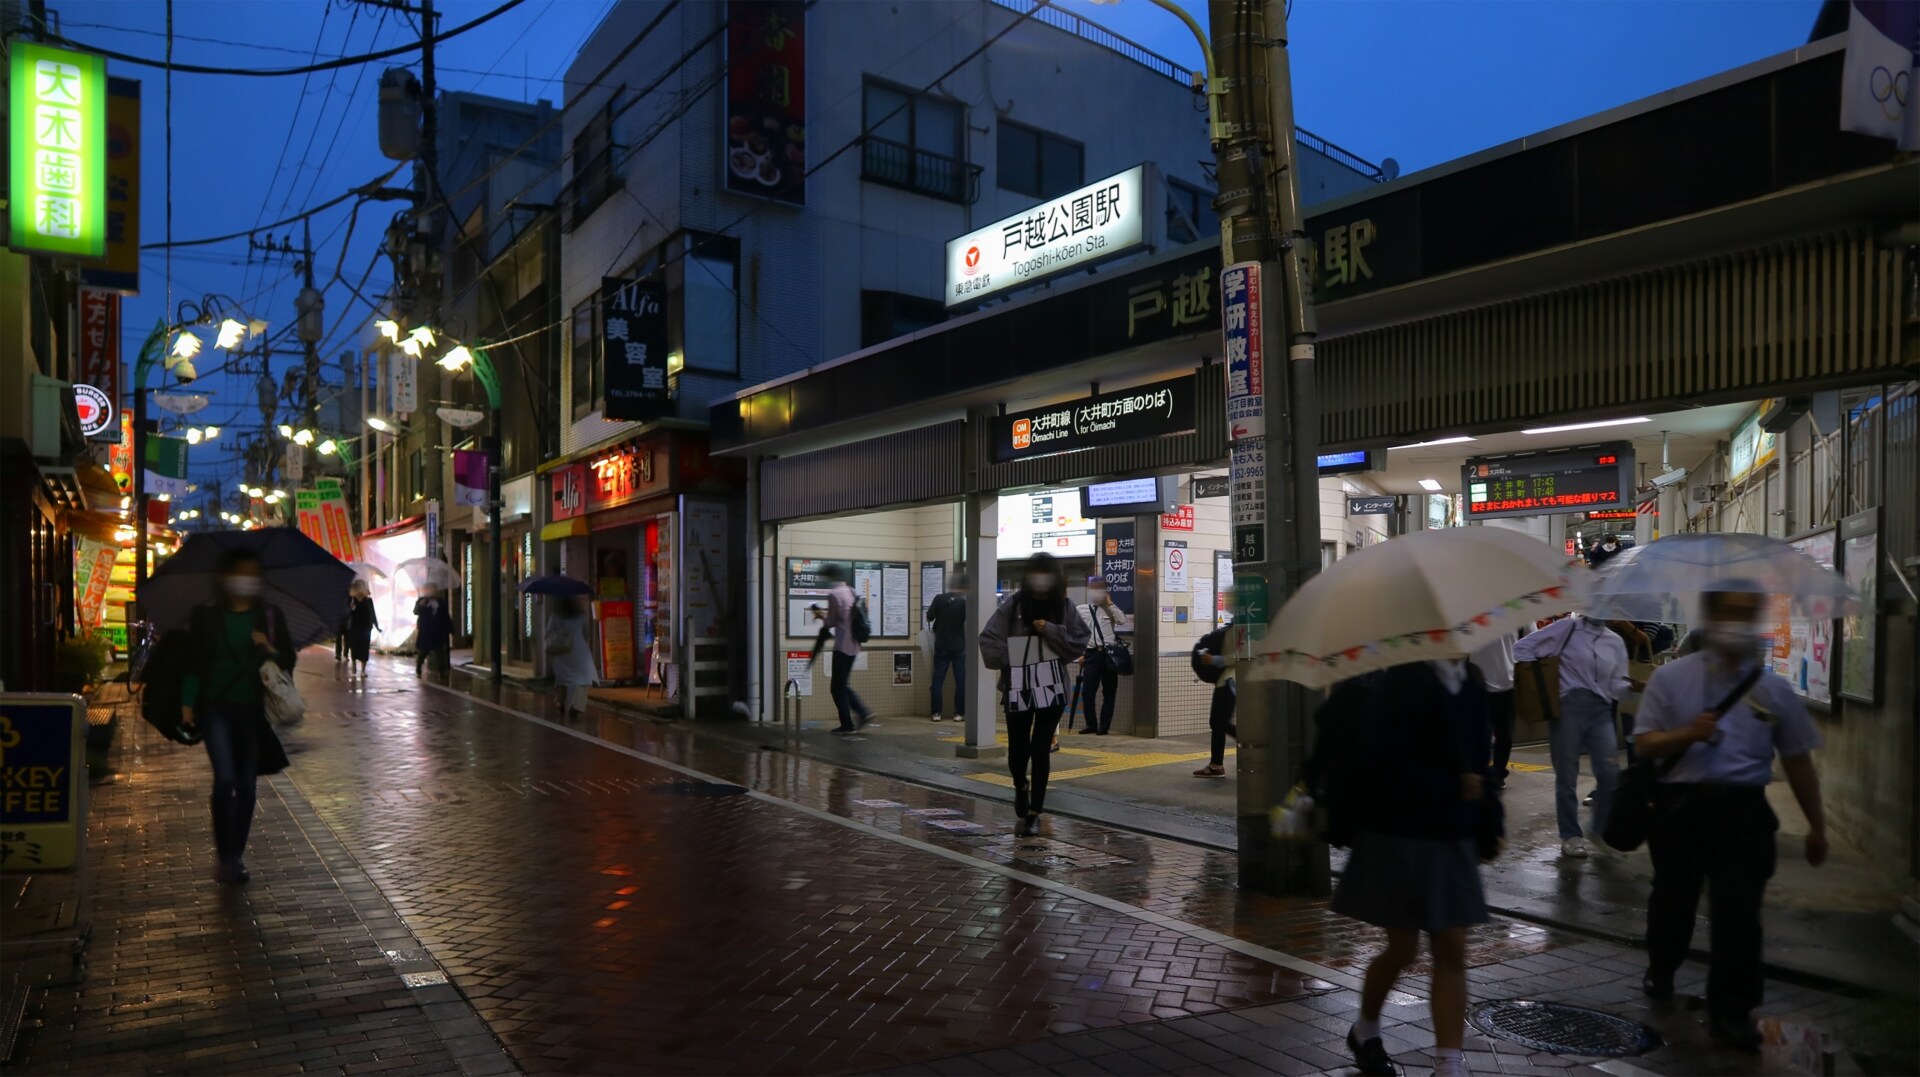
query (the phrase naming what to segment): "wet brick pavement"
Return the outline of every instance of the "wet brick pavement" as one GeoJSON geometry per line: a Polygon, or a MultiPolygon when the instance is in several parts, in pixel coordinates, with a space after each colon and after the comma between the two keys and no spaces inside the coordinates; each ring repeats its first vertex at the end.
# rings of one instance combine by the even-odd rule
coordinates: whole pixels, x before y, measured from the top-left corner
{"type": "MultiPolygon", "coordinates": [[[[345,686],[316,652],[303,659],[301,687],[315,711],[290,741],[295,766],[265,795],[248,901],[266,910],[185,945],[162,934],[184,914],[204,924],[218,893],[204,883],[204,764],[200,752],[150,751],[122,765],[133,777],[95,807],[102,887],[130,903],[164,862],[169,901],[152,940],[141,912],[97,913],[93,977],[77,999],[50,998],[23,1071],[290,1072],[384,1065],[404,1045],[421,1073],[513,1065],[533,1073],[978,1073],[1341,1072],[1358,968],[1382,943],[1377,933],[1327,914],[1323,903],[1240,894],[1230,855],[1080,821],[1051,820],[1044,840],[1014,839],[1004,802],[938,791],[592,709],[590,737],[416,681],[399,661],[377,660],[370,684],[345,686]],[[396,968],[442,969],[452,983],[411,992],[395,985],[396,968]],[[275,997],[280,976],[292,992],[332,992],[310,1013],[275,997]],[[149,995],[153,1016],[118,1026],[112,1006],[149,995]],[[165,991],[209,992],[214,1000],[177,1018],[165,991]],[[414,964],[393,966],[384,952],[407,942],[414,964]],[[142,949],[160,946],[182,967],[157,965],[142,949]],[[414,1023],[363,1031],[374,1019],[414,1023]]],[[[1621,947],[1503,920],[1474,934],[1470,957],[1475,998],[1560,998],[1621,1013],[1659,1027],[1670,1044],[1609,1073],[1791,1072],[1786,1051],[1755,1060],[1710,1050],[1686,1006],[1651,1010],[1638,995],[1639,956],[1621,947]]],[[[1772,984],[1768,1010],[1788,1016],[1788,1028],[1876,1032],[1874,1018],[1911,1023],[1912,1009],[1772,984]]],[[[1386,1012],[1388,1045],[1421,1072],[1431,1037],[1418,969],[1386,1012]]],[[[1567,1072],[1597,1060],[1542,1054],[1468,1035],[1477,1073],[1567,1072]]],[[[509,687],[506,705],[550,716],[540,696],[509,687]]],[[[1689,966],[1681,983],[1696,988],[1704,972],[1689,966]]]]}

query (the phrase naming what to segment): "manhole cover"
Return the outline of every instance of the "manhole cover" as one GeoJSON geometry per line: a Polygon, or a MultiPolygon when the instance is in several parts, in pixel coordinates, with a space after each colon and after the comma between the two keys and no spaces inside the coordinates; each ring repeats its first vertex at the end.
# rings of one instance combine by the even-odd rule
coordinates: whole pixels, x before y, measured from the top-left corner
{"type": "Polygon", "coordinates": [[[1473,1026],[1483,1032],[1541,1052],[1608,1057],[1622,1057],[1642,1054],[1660,1045],[1659,1035],[1642,1024],[1608,1013],[1571,1005],[1520,1000],[1486,1002],[1474,1008],[1469,1017],[1473,1026]]]}
{"type": "Polygon", "coordinates": [[[667,795],[691,797],[718,797],[746,794],[747,788],[737,785],[690,781],[681,781],[656,784],[648,787],[651,792],[667,795]]]}

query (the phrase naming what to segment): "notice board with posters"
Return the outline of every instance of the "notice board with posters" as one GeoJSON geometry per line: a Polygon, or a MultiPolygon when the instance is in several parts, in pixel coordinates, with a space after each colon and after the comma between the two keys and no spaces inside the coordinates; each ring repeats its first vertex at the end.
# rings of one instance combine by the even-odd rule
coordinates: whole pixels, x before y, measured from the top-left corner
{"type": "MultiPolygon", "coordinates": [[[[1831,707],[1837,642],[1836,623],[1833,619],[1812,619],[1794,616],[1788,599],[1775,597],[1773,612],[1773,670],[1788,680],[1796,691],[1814,707],[1825,709],[1831,707]]],[[[1829,569],[1835,568],[1838,543],[1836,528],[1828,526],[1788,539],[1789,545],[1829,569]]]]}
{"type": "Polygon", "coordinates": [[[788,636],[811,639],[818,635],[827,606],[827,595],[832,583],[827,576],[828,566],[837,567],[841,579],[850,582],[853,576],[853,561],[789,556],[786,560],[786,632],[788,636]]]}

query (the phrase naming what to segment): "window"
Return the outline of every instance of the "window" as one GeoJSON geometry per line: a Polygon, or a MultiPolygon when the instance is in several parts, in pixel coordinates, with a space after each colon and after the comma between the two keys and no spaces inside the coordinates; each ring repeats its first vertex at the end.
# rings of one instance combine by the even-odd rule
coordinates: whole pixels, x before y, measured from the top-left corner
{"type": "Polygon", "coordinates": [[[573,176],[571,184],[572,222],[576,226],[585,220],[619,185],[614,169],[612,137],[612,122],[614,99],[610,98],[606,104],[574,138],[572,150],[573,176]]]}
{"type": "Polygon", "coordinates": [[[1171,243],[1190,243],[1206,237],[1217,235],[1219,231],[1219,221],[1212,205],[1213,196],[1202,189],[1175,179],[1169,179],[1167,185],[1167,236],[1171,243]]]}
{"type": "Polygon", "coordinates": [[[1084,185],[1084,149],[1079,143],[1002,119],[999,124],[997,142],[998,168],[998,187],[1040,199],[1051,199],[1084,185]]]}
{"type": "MultiPolygon", "coordinates": [[[[679,339],[674,343],[680,367],[671,367],[674,375],[682,368],[737,377],[740,312],[738,296],[738,242],[730,237],[686,232],[677,241],[685,246],[686,254],[680,265],[679,339]]],[[[676,358],[670,354],[670,368],[676,358]]]]}
{"type": "Polygon", "coordinates": [[[868,79],[865,85],[863,127],[862,178],[969,205],[977,196],[978,167],[965,163],[965,112],[959,103],[868,79]]]}
{"type": "Polygon", "coordinates": [[[941,302],[899,293],[880,291],[863,291],[861,295],[861,347],[867,347],[940,324],[946,320],[946,310],[941,302]]]}
{"type": "Polygon", "coordinates": [[[574,420],[582,419],[602,406],[602,372],[599,360],[600,345],[596,297],[578,304],[573,310],[571,326],[571,413],[574,420]]]}

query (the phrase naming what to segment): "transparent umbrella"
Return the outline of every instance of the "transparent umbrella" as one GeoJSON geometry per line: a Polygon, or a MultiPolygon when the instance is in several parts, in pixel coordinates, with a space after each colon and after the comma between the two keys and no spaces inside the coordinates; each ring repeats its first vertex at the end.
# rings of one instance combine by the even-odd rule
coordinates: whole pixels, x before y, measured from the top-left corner
{"type": "Polygon", "coordinates": [[[1318,688],[1365,672],[1411,662],[1469,654],[1489,640],[1541,615],[1577,607],[1577,568],[1562,551],[1527,535],[1493,526],[1422,531],[1353,552],[1307,582],[1274,617],[1266,635],[1252,644],[1253,656],[1240,670],[1249,679],[1280,678],[1318,688]]]}
{"type": "Polygon", "coordinates": [[[395,566],[394,575],[410,578],[418,588],[430,585],[445,590],[452,588],[456,578],[452,567],[446,562],[437,558],[421,557],[404,561],[395,566]]]}
{"type": "Polygon", "coordinates": [[[1796,615],[1819,620],[1857,611],[1860,600],[1842,577],[1779,539],[1744,533],[1683,533],[1663,537],[1647,545],[1622,552],[1597,571],[1586,606],[1589,617],[1679,623],[1694,621],[1702,595],[1717,591],[1737,591],[1789,598],[1796,615]]]}
{"type": "Polygon", "coordinates": [[[356,577],[367,580],[386,578],[386,573],[370,563],[366,562],[355,561],[353,562],[345,562],[346,566],[353,571],[356,577]]]}

